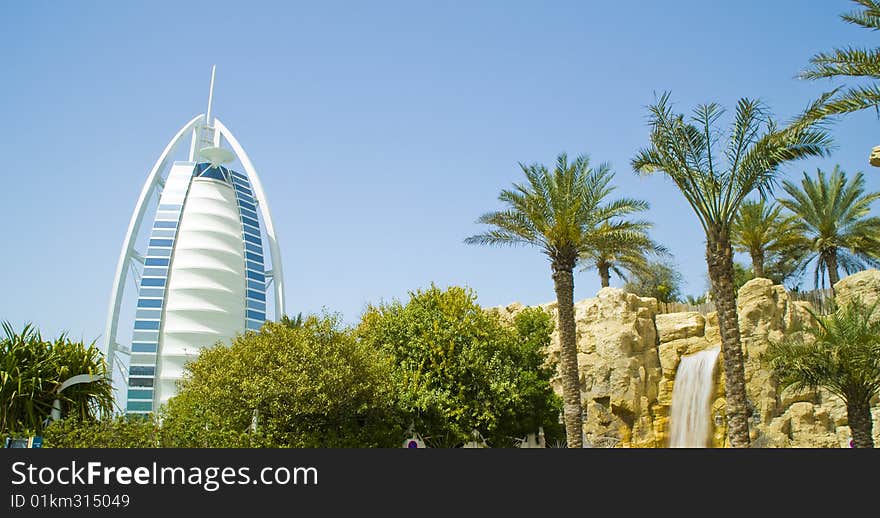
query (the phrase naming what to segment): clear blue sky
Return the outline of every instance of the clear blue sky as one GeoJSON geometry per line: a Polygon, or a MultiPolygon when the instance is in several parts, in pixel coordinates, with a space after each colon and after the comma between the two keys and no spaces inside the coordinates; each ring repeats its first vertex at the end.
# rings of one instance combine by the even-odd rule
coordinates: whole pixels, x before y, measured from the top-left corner
{"type": "MultiPolygon", "coordinates": [[[[3,244],[0,260],[0,318],[18,325],[31,320],[48,336],[64,330],[90,341],[101,336],[116,262],[131,212],[150,167],[178,127],[205,109],[211,64],[218,65],[214,109],[241,141],[261,175],[282,246],[290,313],[332,310],[355,323],[366,304],[406,297],[408,291],[431,284],[470,286],[483,306],[544,303],[554,298],[548,262],[535,248],[494,249],[463,245],[462,239],[483,229],[474,222],[481,213],[499,208],[497,193],[522,177],[517,163],[552,162],[561,150],[612,163],[618,194],[649,200],[656,239],[670,248],[687,282],[685,293],[698,294],[706,290],[703,236],[696,220],[668,179],[636,177],[628,165],[635,151],[647,144],[646,109],[656,93],[669,89],[682,112],[709,100],[731,108],[739,96],[760,97],[783,119],[838,82],[807,82],[794,79],[815,52],[849,44],[875,46],[876,34],[841,22],[838,15],[854,8],[848,0],[707,2],[689,0],[664,2],[258,2],[5,2],[0,9],[0,146],[4,159],[0,197],[3,244]]],[[[880,171],[867,165],[869,149],[880,142],[880,122],[872,112],[844,118],[832,127],[837,147],[830,159],[798,162],[785,170],[790,177],[839,163],[846,171],[865,171],[869,189],[880,190],[880,171]]],[[[593,296],[600,286],[595,271],[576,274],[576,300],[593,296]]]]}

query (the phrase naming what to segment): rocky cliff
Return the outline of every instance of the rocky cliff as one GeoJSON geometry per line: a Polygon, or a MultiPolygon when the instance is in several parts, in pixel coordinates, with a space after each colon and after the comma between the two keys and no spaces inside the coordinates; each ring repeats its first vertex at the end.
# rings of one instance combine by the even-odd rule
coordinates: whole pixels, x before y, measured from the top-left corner
{"type": "MultiPolygon", "coordinates": [[[[614,288],[602,288],[595,297],[575,303],[578,354],[587,441],[596,446],[641,447],[664,447],[668,445],[669,413],[676,370],[682,357],[712,347],[721,347],[716,313],[691,312],[661,314],[656,299],[639,297],[614,288]]],[[[812,392],[779,391],[777,382],[759,358],[770,342],[780,340],[788,333],[798,333],[811,324],[810,303],[793,299],[784,288],[766,279],[753,279],[739,290],[737,301],[745,364],[747,393],[751,406],[750,428],[754,445],[766,447],[847,447],[850,434],[842,401],[823,390],[812,392]]],[[[880,298],[880,270],[866,270],[843,279],[835,285],[837,300],[842,303],[857,295],[870,302],[880,298]]],[[[716,386],[712,411],[714,431],[713,444],[717,447],[727,447],[723,375],[720,358],[715,372],[716,386]]],[[[524,307],[519,304],[491,309],[507,320],[524,307]]],[[[880,401],[876,401],[873,409],[875,443],[880,444],[880,401]]],[[[559,348],[558,335],[554,332],[548,358],[552,362],[558,362],[559,348]]],[[[555,303],[541,305],[553,313],[556,308],[555,303]]],[[[561,385],[556,381],[553,388],[561,393],[561,385]]]]}

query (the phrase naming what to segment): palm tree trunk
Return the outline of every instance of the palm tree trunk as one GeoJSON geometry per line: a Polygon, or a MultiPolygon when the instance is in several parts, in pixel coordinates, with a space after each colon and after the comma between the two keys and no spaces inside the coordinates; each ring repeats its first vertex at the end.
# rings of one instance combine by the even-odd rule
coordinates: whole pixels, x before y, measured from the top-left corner
{"type": "Polygon", "coordinates": [[[834,285],[839,281],[838,268],[838,264],[836,250],[832,249],[828,254],[827,263],[828,274],[829,280],[831,286],[832,294],[834,293],[834,285]]]}
{"type": "Polygon", "coordinates": [[[610,265],[604,262],[600,262],[596,265],[599,272],[601,284],[601,288],[610,287],[610,265]]]}
{"type": "Polygon", "coordinates": [[[568,448],[582,448],[583,420],[583,415],[580,392],[579,370],[577,360],[576,327],[574,316],[573,287],[573,265],[567,268],[553,264],[553,279],[557,300],[559,332],[561,351],[561,377],[563,393],[563,414],[568,448]]]}
{"type": "Polygon", "coordinates": [[[723,363],[725,379],[726,401],[726,413],[728,425],[728,435],[731,446],[739,448],[748,447],[750,442],[748,423],[748,407],[744,371],[744,363],[739,330],[738,319],[734,289],[733,253],[727,232],[720,232],[714,236],[707,236],[707,263],[717,311],[722,342],[723,363]]]}
{"type": "Polygon", "coordinates": [[[847,401],[847,416],[850,429],[852,434],[853,444],[855,448],[874,448],[872,433],[872,417],[870,404],[868,400],[853,402],[847,401]]]}
{"type": "Polygon", "coordinates": [[[762,252],[755,252],[751,254],[753,269],[753,271],[755,278],[764,278],[764,257],[762,252]]]}

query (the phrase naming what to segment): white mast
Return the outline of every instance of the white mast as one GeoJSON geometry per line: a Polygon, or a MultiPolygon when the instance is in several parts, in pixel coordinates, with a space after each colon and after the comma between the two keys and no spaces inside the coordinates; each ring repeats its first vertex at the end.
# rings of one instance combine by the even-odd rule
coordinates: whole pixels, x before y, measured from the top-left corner
{"type": "Polygon", "coordinates": [[[211,127],[211,115],[212,103],[214,84],[215,77],[216,65],[212,65],[212,69],[210,85],[209,94],[208,105],[205,120],[205,124],[207,127],[211,127]]]}
{"type": "MultiPolygon", "coordinates": [[[[197,148],[193,149],[193,153],[209,161],[213,167],[214,166],[232,161],[234,157],[233,153],[226,149],[220,147],[219,135],[216,131],[212,123],[212,106],[216,67],[216,65],[212,65],[211,81],[210,83],[208,105],[205,117],[204,124],[201,129],[201,138],[197,148]]],[[[193,161],[194,157],[189,160],[193,161]]]]}

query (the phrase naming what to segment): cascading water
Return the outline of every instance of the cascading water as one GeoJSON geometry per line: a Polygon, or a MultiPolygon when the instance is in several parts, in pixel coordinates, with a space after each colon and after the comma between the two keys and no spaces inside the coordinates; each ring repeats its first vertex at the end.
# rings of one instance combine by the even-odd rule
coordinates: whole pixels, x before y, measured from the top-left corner
{"type": "Polygon", "coordinates": [[[675,378],[670,413],[670,448],[701,448],[708,447],[712,432],[711,405],[714,388],[714,374],[719,348],[713,348],[682,357],[675,378]]]}

